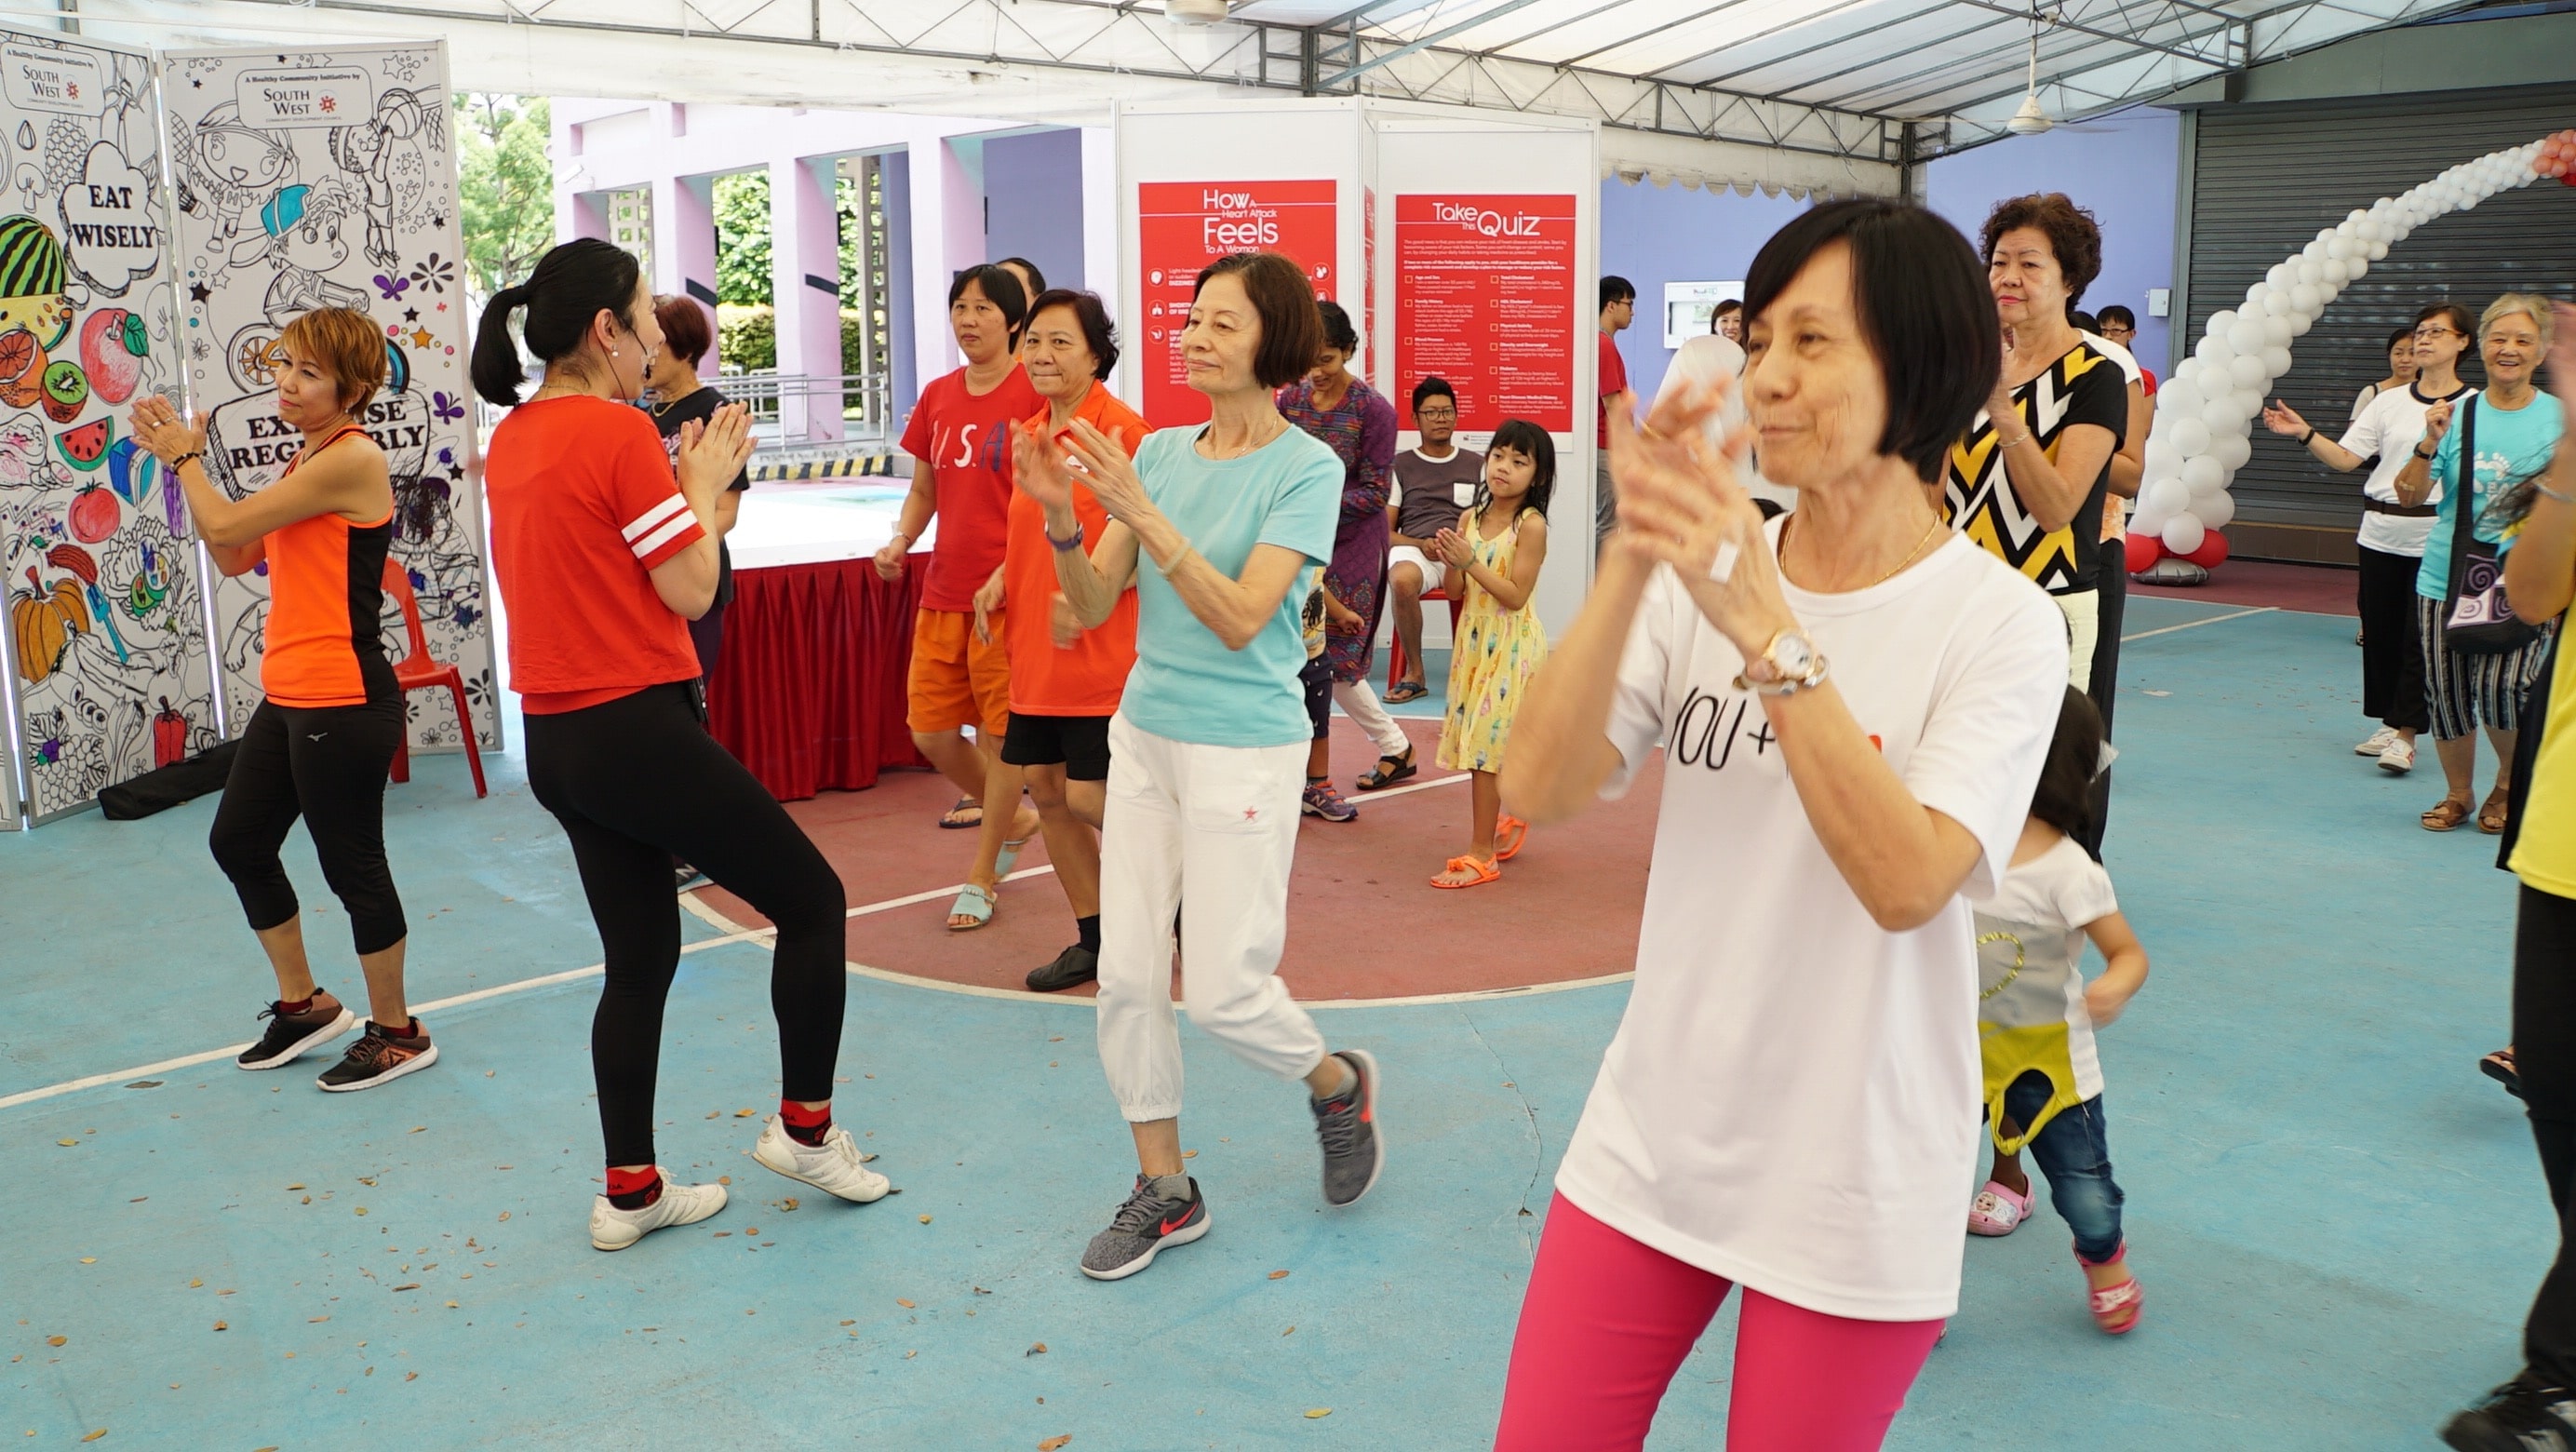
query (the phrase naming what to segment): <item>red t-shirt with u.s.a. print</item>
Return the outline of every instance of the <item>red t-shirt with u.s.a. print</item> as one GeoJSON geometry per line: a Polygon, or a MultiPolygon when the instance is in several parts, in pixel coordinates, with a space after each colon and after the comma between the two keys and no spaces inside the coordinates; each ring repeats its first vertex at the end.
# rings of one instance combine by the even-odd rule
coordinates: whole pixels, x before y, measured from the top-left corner
{"type": "Polygon", "coordinates": [[[1007,377],[990,391],[978,395],[968,388],[962,368],[927,385],[906,427],[901,446],[933,474],[938,528],[920,603],[926,610],[971,611],[975,593],[1002,563],[1005,554],[1007,513],[1011,489],[1007,472],[1011,424],[1029,417],[1045,405],[1016,362],[1007,377]]]}

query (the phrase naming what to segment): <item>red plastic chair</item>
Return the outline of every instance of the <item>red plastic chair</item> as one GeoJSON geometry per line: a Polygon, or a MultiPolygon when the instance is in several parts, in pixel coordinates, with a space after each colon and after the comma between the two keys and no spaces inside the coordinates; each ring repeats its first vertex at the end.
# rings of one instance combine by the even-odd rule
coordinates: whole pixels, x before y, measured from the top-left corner
{"type": "MultiPolygon", "coordinates": [[[[409,654],[393,666],[400,686],[406,696],[413,691],[443,687],[451,692],[477,797],[488,795],[460,669],[452,664],[440,662],[430,656],[417,601],[404,568],[389,557],[383,575],[382,588],[400,607],[407,635],[409,654]]],[[[408,729],[397,746],[390,773],[392,783],[409,782],[408,729]]]]}
{"type": "MultiPolygon", "coordinates": [[[[1404,651],[1400,634],[1391,636],[1387,682],[1390,693],[1404,677],[1408,659],[1404,651]]],[[[1463,598],[1451,598],[1441,589],[1425,591],[1421,598],[1424,603],[1437,600],[1448,602],[1453,643],[1464,604],[1463,598]]]]}

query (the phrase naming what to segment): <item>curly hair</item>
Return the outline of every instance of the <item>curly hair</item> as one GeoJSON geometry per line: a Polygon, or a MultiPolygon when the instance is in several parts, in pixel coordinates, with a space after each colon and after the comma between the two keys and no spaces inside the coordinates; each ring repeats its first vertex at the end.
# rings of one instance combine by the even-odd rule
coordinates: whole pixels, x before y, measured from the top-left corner
{"type": "Polygon", "coordinates": [[[2101,269],[2101,233],[2092,212],[2077,206],[2065,193],[2053,192],[2008,198],[1996,204],[1981,230],[1981,255],[1991,263],[1999,237],[2016,229],[2035,228],[2043,233],[2066,281],[2068,306],[2074,306],[2101,269]]]}

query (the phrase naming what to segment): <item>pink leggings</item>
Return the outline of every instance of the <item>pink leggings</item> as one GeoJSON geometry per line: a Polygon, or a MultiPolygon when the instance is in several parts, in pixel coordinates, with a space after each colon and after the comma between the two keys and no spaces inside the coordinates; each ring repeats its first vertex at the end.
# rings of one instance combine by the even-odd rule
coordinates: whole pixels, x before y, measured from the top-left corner
{"type": "MultiPolygon", "coordinates": [[[[1515,1338],[1495,1452],[1629,1452],[1641,1448],[1667,1385],[1727,1295],[1733,1283],[1630,1239],[1557,1196],[1549,1212],[1515,1338]]],[[[1868,1452],[1877,1449],[1944,1325],[1940,1320],[1898,1323],[1844,1319],[1800,1308],[1747,1288],[1741,1314],[1725,1445],[1736,1452],[1868,1452]]]]}

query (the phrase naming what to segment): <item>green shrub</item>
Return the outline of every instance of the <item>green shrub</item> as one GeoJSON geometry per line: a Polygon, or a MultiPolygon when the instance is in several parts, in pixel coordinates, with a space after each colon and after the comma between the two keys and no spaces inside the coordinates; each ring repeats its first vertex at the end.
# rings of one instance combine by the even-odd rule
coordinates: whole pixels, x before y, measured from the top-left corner
{"type": "Polygon", "coordinates": [[[726,368],[738,371],[773,369],[777,366],[777,340],[774,311],[767,305],[720,304],[718,308],[718,349],[720,361],[726,368]]]}

